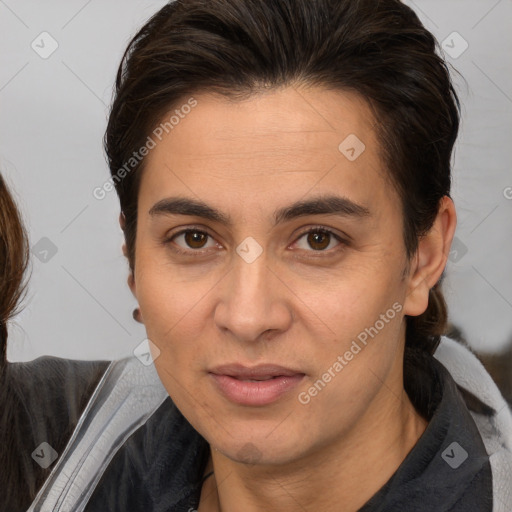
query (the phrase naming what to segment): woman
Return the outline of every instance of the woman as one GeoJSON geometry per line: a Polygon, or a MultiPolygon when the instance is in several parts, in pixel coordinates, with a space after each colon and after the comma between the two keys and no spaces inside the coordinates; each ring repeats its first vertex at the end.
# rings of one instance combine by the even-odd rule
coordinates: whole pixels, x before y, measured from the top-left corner
{"type": "MultiPolygon", "coordinates": [[[[457,220],[450,194],[450,160],[459,125],[458,101],[433,38],[410,9],[396,1],[262,0],[182,0],[165,5],[132,39],[120,65],[105,141],[113,182],[120,199],[132,291],[139,301],[138,318],[145,324],[150,342],[138,357],[109,364],[68,443],[29,510],[132,510],[179,511],[344,510],[505,511],[511,508],[510,410],[481,365],[468,350],[443,337],[447,310],[439,287],[457,220]]],[[[96,377],[105,368],[97,363],[84,374],[96,377]]]]}
{"type": "Polygon", "coordinates": [[[25,275],[29,260],[28,239],[19,212],[3,178],[0,174],[0,397],[0,437],[2,444],[0,451],[0,510],[12,512],[26,510],[51,471],[53,462],[63,451],[78,422],[80,416],[104,371],[108,367],[108,362],[81,362],[52,357],[41,357],[28,363],[8,363],[6,357],[8,333],[7,322],[15,315],[26,286],[25,275]]]}

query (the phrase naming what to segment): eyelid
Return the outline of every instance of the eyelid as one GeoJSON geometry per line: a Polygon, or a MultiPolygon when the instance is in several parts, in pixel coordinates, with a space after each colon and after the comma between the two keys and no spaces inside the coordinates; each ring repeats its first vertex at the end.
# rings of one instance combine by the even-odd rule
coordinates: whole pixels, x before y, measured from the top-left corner
{"type": "MultiPolygon", "coordinates": [[[[305,228],[297,235],[295,240],[292,245],[298,242],[303,236],[312,232],[319,232],[331,235],[339,242],[339,245],[329,250],[310,251],[306,250],[301,250],[307,253],[311,253],[313,255],[307,257],[320,257],[323,255],[330,255],[335,254],[341,249],[350,243],[351,237],[345,234],[341,235],[336,233],[333,229],[322,225],[317,225],[305,228]]],[[[188,232],[194,231],[202,233],[213,239],[216,239],[205,226],[196,226],[193,225],[184,227],[171,235],[166,237],[163,241],[164,245],[169,245],[173,239],[188,232]]],[[[201,256],[205,253],[209,252],[210,248],[204,249],[184,249],[179,246],[171,248],[176,253],[182,255],[201,256]]],[[[222,245],[217,242],[217,246],[222,245]]]]}
{"type": "Polygon", "coordinates": [[[351,238],[347,235],[341,235],[336,232],[332,229],[321,225],[317,225],[306,228],[298,234],[296,239],[293,244],[297,243],[303,236],[307,234],[312,233],[318,232],[330,235],[336,239],[340,244],[334,248],[328,250],[324,250],[314,251],[316,250],[304,251],[310,253],[315,256],[307,256],[310,257],[321,257],[322,255],[326,255],[325,257],[335,254],[343,247],[349,245],[351,238]]]}
{"type": "MultiPolygon", "coordinates": [[[[197,232],[206,234],[210,238],[214,239],[214,237],[205,226],[198,226],[190,225],[192,226],[187,226],[165,237],[163,241],[163,245],[168,245],[172,243],[173,239],[188,232],[197,232]]],[[[185,249],[178,246],[171,248],[174,252],[181,255],[185,255],[200,256],[209,251],[210,248],[204,249],[185,249]]],[[[217,241],[217,245],[220,245],[217,241]]]]}
{"type": "Polygon", "coordinates": [[[303,230],[299,232],[298,237],[302,236],[310,232],[314,232],[318,231],[328,233],[347,243],[351,242],[351,238],[347,233],[339,232],[333,228],[328,227],[324,225],[315,225],[308,227],[303,230]]]}

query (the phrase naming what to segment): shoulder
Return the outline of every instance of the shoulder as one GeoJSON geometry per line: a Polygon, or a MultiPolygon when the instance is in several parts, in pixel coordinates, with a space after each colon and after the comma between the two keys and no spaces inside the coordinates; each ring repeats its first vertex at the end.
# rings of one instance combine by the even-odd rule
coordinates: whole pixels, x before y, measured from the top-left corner
{"type": "Polygon", "coordinates": [[[508,439],[507,444],[508,448],[512,450],[512,416],[510,406],[506,401],[492,378],[471,348],[447,337],[442,337],[434,356],[450,373],[464,397],[470,411],[487,416],[500,416],[500,426],[508,439]]]}
{"type": "Polygon", "coordinates": [[[505,400],[494,381],[478,358],[470,348],[444,336],[434,355],[437,360],[449,371],[462,395],[479,431],[488,454],[493,476],[493,494],[496,511],[507,511],[512,510],[512,489],[510,485],[510,476],[512,472],[512,412],[510,406],[505,400]]]}
{"type": "MultiPolygon", "coordinates": [[[[144,469],[140,473],[139,468],[151,467],[163,451],[162,440],[165,436],[163,430],[173,426],[180,432],[177,412],[170,402],[170,397],[161,382],[153,364],[131,356],[111,362],[102,377],[61,457],[55,462],[52,472],[41,488],[41,492],[33,503],[37,510],[57,510],[60,504],[65,503],[81,510],[111,461],[120,452],[121,465],[115,474],[122,477],[94,510],[121,510],[132,510],[138,503],[127,499],[138,480],[145,489],[148,479],[144,469]],[[164,416],[157,415],[162,421],[148,422],[159,409],[164,416]],[[139,430],[141,435],[135,443],[126,442],[139,430]]],[[[148,509],[149,505],[136,510],[148,509]]]]}
{"type": "Polygon", "coordinates": [[[99,360],[95,361],[66,359],[52,356],[42,356],[33,360],[24,362],[8,362],[4,368],[2,374],[2,379],[7,385],[14,386],[19,390],[28,390],[33,389],[34,385],[41,384],[46,384],[52,386],[62,385],[63,383],[80,386],[86,385],[95,379],[106,370],[111,361],[99,360]]]}
{"type": "Polygon", "coordinates": [[[12,414],[26,415],[30,416],[30,423],[35,430],[47,430],[48,426],[60,429],[67,428],[66,423],[76,423],[91,394],[110,363],[106,361],[81,361],[48,356],[44,356],[28,362],[7,363],[3,371],[1,399],[2,404],[9,404],[12,414]]]}
{"type": "Polygon", "coordinates": [[[51,471],[54,457],[58,457],[64,449],[88,401],[109,365],[109,361],[80,361],[48,356],[44,356],[28,362],[8,362],[2,367],[0,377],[0,436],[3,442],[0,448],[0,466],[7,470],[0,472],[0,488],[7,490],[0,509],[9,511],[24,510],[51,471]]]}

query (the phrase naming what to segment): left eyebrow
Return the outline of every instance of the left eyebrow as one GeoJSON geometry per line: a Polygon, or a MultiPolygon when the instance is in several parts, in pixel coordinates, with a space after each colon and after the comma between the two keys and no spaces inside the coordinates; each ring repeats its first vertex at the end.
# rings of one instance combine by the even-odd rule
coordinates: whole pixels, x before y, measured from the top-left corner
{"type": "MultiPolygon", "coordinates": [[[[274,212],[274,221],[275,225],[297,218],[311,215],[332,214],[344,217],[356,217],[363,218],[371,215],[369,209],[346,198],[341,196],[329,195],[296,202],[288,206],[279,209],[274,212]]],[[[201,217],[207,220],[214,221],[231,227],[233,222],[230,216],[215,208],[199,200],[182,197],[171,197],[159,201],[150,208],[149,212],[150,216],[161,215],[170,215],[174,214],[201,217]]]]}
{"type": "Polygon", "coordinates": [[[287,207],[281,208],[275,212],[274,217],[276,225],[285,221],[291,220],[295,218],[311,215],[332,214],[344,217],[365,217],[370,216],[370,210],[364,206],[356,203],[345,197],[339,196],[332,195],[328,196],[322,196],[308,200],[299,201],[287,207]]]}

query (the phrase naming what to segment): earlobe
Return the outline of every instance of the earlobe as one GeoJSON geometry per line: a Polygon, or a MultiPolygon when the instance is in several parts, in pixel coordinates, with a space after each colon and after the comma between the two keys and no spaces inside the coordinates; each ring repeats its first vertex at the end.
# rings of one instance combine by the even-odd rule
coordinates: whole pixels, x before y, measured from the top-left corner
{"type": "Polygon", "coordinates": [[[133,310],[132,315],[134,319],[135,320],[139,323],[143,324],[144,323],[142,317],[141,312],[139,307],[138,307],[133,310]]]}
{"type": "MultiPolygon", "coordinates": [[[[131,270],[130,272],[127,281],[130,289],[135,298],[137,298],[136,291],[136,285],[133,272],[131,270]]],[[[144,324],[140,308],[141,307],[137,307],[132,311],[132,315],[133,319],[139,323],[144,324]]]]}
{"type": "Polygon", "coordinates": [[[136,291],[136,285],[133,272],[131,271],[130,271],[127,279],[127,283],[131,291],[135,298],[137,298],[136,291]]]}
{"type": "Polygon", "coordinates": [[[124,213],[121,210],[119,217],[119,223],[122,231],[124,232],[125,229],[126,221],[124,213]]]}
{"type": "Polygon", "coordinates": [[[427,310],[430,289],[439,281],[446,265],[456,226],[456,214],[453,202],[447,195],[441,199],[437,216],[430,231],[419,240],[417,251],[410,266],[409,282],[407,294],[404,303],[404,314],[411,316],[419,316],[427,310]]]}
{"type": "Polygon", "coordinates": [[[404,314],[410,316],[417,316],[422,314],[426,309],[428,305],[429,288],[427,270],[424,264],[424,260],[421,255],[422,249],[422,240],[420,240],[417,251],[412,260],[410,266],[410,273],[408,279],[409,280],[406,297],[404,303],[404,314]]]}
{"type": "MultiPolygon", "coordinates": [[[[135,283],[134,274],[131,269],[129,275],[127,279],[127,283],[133,295],[136,297],[136,287],[135,283]]],[[[124,234],[126,223],[125,214],[121,211],[119,217],[119,221],[120,227],[124,234]]],[[[122,252],[125,257],[128,258],[128,253],[126,241],[122,245],[122,252]]]]}

